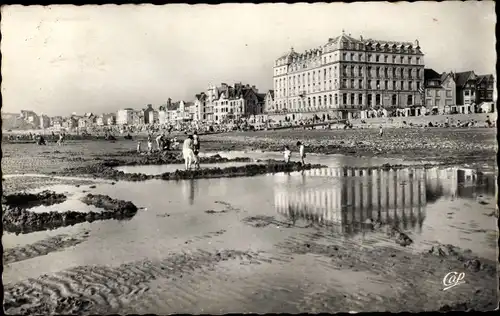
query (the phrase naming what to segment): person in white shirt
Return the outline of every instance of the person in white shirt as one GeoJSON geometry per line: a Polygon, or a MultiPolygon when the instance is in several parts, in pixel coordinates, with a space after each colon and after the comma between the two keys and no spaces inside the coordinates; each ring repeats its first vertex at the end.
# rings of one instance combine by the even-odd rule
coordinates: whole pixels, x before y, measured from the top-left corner
{"type": "Polygon", "coordinates": [[[140,155],[141,151],[141,141],[138,141],[137,146],[137,153],[139,153],[140,155]]]}
{"type": "Polygon", "coordinates": [[[183,144],[183,156],[185,163],[185,167],[187,171],[191,168],[191,164],[193,163],[195,159],[193,149],[193,137],[194,136],[190,135],[186,139],[183,144]]]}
{"type": "Polygon", "coordinates": [[[383,136],[383,131],[382,124],[379,129],[379,136],[383,136]]]}
{"type": "Polygon", "coordinates": [[[285,146],[284,155],[285,162],[288,163],[290,162],[291,154],[291,152],[288,146],[285,146]]]}
{"type": "Polygon", "coordinates": [[[148,153],[152,153],[152,135],[150,134],[148,134],[147,143],[148,149],[148,153]]]}
{"type": "Polygon", "coordinates": [[[301,160],[302,165],[304,165],[305,164],[304,159],[306,157],[305,150],[305,146],[299,141],[298,140],[297,145],[299,148],[299,156],[301,160]]]}

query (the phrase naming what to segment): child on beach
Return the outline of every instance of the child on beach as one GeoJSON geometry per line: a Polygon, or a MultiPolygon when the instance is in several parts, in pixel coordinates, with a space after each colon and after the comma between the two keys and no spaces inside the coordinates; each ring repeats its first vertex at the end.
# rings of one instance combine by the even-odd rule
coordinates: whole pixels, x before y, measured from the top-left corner
{"type": "Polygon", "coordinates": [[[304,165],[305,164],[304,159],[306,157],[305,150],[305,146],[299,141],[298,140],[297,145],[299,148],[299,156],[301,160],[302,165],[304,165]]]}
{"type": "Polygon", "coordinates": [[[290,162],[291,154],[291,152],[288,146],[285,146],[284,155],[285,162],[288,163],[290,162]]]}
{"type": "Polygon", "coordinates": [[[383,136],[383,132],[382,125],[380,125],[379,132],[379,136],[382,137],[383,136]]]}

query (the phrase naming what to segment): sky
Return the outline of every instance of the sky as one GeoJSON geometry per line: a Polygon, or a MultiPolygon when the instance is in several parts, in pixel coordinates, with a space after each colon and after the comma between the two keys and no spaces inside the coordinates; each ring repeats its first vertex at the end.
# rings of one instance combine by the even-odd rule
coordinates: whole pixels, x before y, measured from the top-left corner
{"type": "Polygon", "coordinates": [[[293,48],[299,52],[325,44],[329,38],[340,35],[343,29],[354,37],[413,42],[418,39],[425,58],[426,68],[432,68],[439,72],[473,70],[478,74],[495,73],[496,66],[495,35],[496,16],[493,2],[449,2],[385,3],[381,2],[317,4],[258,4],[191,5],[177,4],[160,6],[148,5],[126,5],[76,6],[68,5],[38,6],[3,6],[1,23],[2,81],[3,112],[17,113],[21,110],[33,110],[39,114],[56,115],[82,114],[86,112],[106,113],[129,107],[140,109],[151,103],[156,108],[168,99],[193,101],[195,94],[205,90],[211,84],[243,82],[254,85],[263,93],[272,88],[272,68],[275,59],[293,48]]]}

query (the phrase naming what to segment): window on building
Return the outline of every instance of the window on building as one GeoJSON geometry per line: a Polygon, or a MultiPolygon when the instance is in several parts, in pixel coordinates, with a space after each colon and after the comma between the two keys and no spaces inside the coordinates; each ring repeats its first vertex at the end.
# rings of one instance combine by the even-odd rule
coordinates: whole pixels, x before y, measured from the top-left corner
{"type": "Polygon", "coordinates": [[[324,78],[326,78],[327,71],[328,70],[324,69],[324,78]]]}
{"type": "Polygon", "coordinates": [[[407,105],[413,105],[413,97],[412,95],[408,95],[407,98],[407,105]]]}
{"type": "Polygon", "coordinates": [[[313,97],[313,107],[316,107],[316,97],[313,97]]]}
{"type": "Polygon", "coordinates": [[[408,58],[408,64],[411,64],[412,62],[412,58],[410,55],[408,58]]]}
{"type": "Polygon", "coordinates": [[[327,95],[324,95],[323,101],[324,99],[323,105],[325,105],[326,107],[327,103],[327,95]]]}
{"type": "Polygon", "coordinates": [[[331,105],[333,104],[332,100],[333,102],[332,97],[332,96],[333,95],[329,94],[329,104],[331,105]]]}
{"type": "Polygon", "coordinates": [[[450,90],[446,90],[446,97],[452,97],[452,91],[450,90]]]}
{"type": "Polygon", "coordinates": [[[322,99],[321,96],[318,96],[318,106],[321,106],[322,105],[322,101],[321,103],[322,99]]]}
{"type": "Polygon", "coordinates": [[[413,86],[413,82],[411,81],[409,81],[408,86],[408,90],[412,90],[413,86]]]}
{"type": "Polygon", "coordinates": [[[380,80],[377,80],[376,83],[376,89],[380,89],[381,88],[380,85],[380,80]]]}
{"type": "Polygon", "coordinates": [[[376,77],[379,77],[380,75],[380,67],[376,67],[376,77]]]}
{"type": "Polygon", "coordinates": [[[353,53],[351,53],[350,58],[351,61],[355,61],[355,54],[353,53]]]}
{"type": "Polygon", "coordinates": [[[420,81],[419,83],[417,80],[416,87],[418,91],[419,91],[421,87],[420,81]]]}
{"type": "Polygon", "coordinates": [[[311,99],[312,98],[308,97],[308,105],[307,103],[308,107],[311,107],[311,99]]]}
{"type": "Polygon", "coordinates": [[[331,72],[332,68],[330,67],[328,72],[330,79],[332,75],[331,72]]]}
{"type": "Polygon", "coordinates": [[[343,53],[342,56],[343,56],[343,60],[346,61],[347,59],[347,53],[343,53]]]}
{"type": "Polygon", "coordinates": [[[351,76],[355,76],[356,75],[355,72],[355,66],[351,66],[350,69],[351,73],[350,74],[351,76]]]}
{"type": "Polygon", "coordinates": [[[382,104],[381,103],[381,96],[380,94],[376,94],[375,97],[376,101],[375,99],[375,104],[378,105],[382,104]]]}
{"type": "Polygon", "coordinates": [[[348,94],[344,93],[342,95],[342,104],[345,105],[347,104],[347,95],[348,94]]]}
{"type": "Polygon", "coordinates": [[[358,61],[362,61],[362,54],[358,54],[358,61]]]}
{"type": "Polygon", "coordinates": [[[400,90],[404,90],[405,89],[404,85],[404,81],[401,81],[400,84],[400,90]]]}
{"type": "Polygon", "coordinates": [[[402,56],[400,56],[400,63],[403,64],[404,62],[404,57],[402,56]]]}
{"type": "Polygon", "coordinates": [[[372,77],[372,68],[373,67],[369,66],[368,65],[367,72],[368,77],[372,77]]]}
{"type": "Polygon", "coordinates": [[[403,78],[404,76],[404,70],[402,67],[400,70],[400,78],[403,78]]]}
{"type": "Polygon", "coordinates": [[[372,105],[372,101],[373,103],[372,98],[372,94],[368,94],[367,97],[368,97],[367,102],[367,104],[370,108],[372,105]]]}
{"type": "Polygon", "coordinates": [[[350,84],[351,84],[350,88],[355,88],[355,80],[353,79],[352,78],[350,84]]]}
{"type": "Polygon", "coordinates": [[[375,61],[378,62],[379,62],[380,56],[377,54],[375,58],[375,61]]]}
{"type": "Polygon", "coordinates": [[[347,66],[343,66],[343,76],[347,76],[347,66]]]}
{"type": "Polygon", "coordinates": [[[420,63],[420,58],[418,57],[416,57],[416,64],[419,65],[420,63]]]}
{"type": "Polygon", "coordinates": [[[392,56],[392,63],[394,63],[395,65],[396,61],[396,56],[392,56]]]}
{"type": "Polygon", "coordinates": [[[372,55],[370,54],[368,54],[368,61],[371,62],[372,60],[372,55]]]}
{"type": "Polygon", "coordinates": [[[393,77],[396,77],[396,69],[395,68],[391,68],[391,73],[393,77]]]}
{"type": "Polygon", "coordinates": [[[358,87],[359,89],[363,89],[363,81],[360,79],[358,82],[358,87]]]}
{"type": "Polygon", "coordinates": [[[342,88],[347,88],[347,81],[348,80],[344,79],[342,81],[342,88]]]}
{"type": "Polygon", "coordinates": [[[386,79],[384,82],[384,89],[387,90],[388,88],[388,82],[386,79]]]}
{"type": "Polygon", "coordinates": [[[372,80],[368,80],[367,83],[367,87],[368,89],[372,89],[372,80]]]}
{"type": "Polygon", "coordinates": [[[360,66],[358,68],[358,74],[359,76],[363,76],[363,68],[364,67],[360,66]]]}
{"type": "Polygon", "coordinates": [[[358,105],[362,105],[363,103],[362,98],[363,100],[363,96],[360,92],[360,94],[358,94],[358,105]]]}
{"type": "Polygon", "coordinates": [[[334,96],[335,101],[335,105],[338,105],[338,96],[336,93],[334,96]]]}
{"type": "Polygon", "coordinates": [[[326,57],[324,57],[323,61],[326,65],[327,61],[326,57]]]}
{"type": "Polygon", "coordinates": [[[464,90],[464,95],[466,96],[470,96],[470,94],[469,90],[464,90]]]}
{"type": "Polygon", "coordinates": [[[350,95],[350,104],[353,105],[355,104],[355,95],[356,94],[352,93],[350,95]]]}
{"type": "Polygon", "coordinates": [[[392,96],[392,104],[394,107],[397,103],[397,95],[395,94],[393,95],[392,96]]]}
{"type": "Polygon", "coordinates": [[[388,57],[386,54],[384,57],[384,63],[387,63],[388,61],[388,57]]]}

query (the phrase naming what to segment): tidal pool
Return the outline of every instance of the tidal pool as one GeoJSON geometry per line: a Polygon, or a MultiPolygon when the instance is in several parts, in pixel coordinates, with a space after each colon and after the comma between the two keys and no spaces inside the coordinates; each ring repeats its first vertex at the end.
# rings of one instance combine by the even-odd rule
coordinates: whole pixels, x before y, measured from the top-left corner
{"type": "Polygon", "coordinates": [[[156,180],[137,182],[97,183],[95,188],[68,186],[58,186],[43,188],[60,192],[68,192],[73,198],[64,203],[51,206],[51,210],[58,208],[79,207],[74,200],[86,191],[108,195],[113,198],[131,201],[140,209],[132,219],[125,221],[108,220],[79,224],[50,231],[18,235],[4,233],[3,244],[5,249],[32,243],[60,233],[78,233],[90,231],[86,241],[68,249],[28,260],[16,262],[6,266],[4,272],[4,282],[8,283],[76,266],[92,264],[112,266],[135,260],[160,258],[169,252],[190,249],[239,249],[275,252],[277,244],[289,238],[298,238],[307,232],[326,231],[340,242],[349,241],[366,245],[387,244],[400,247],[389,241],[385,234],[367,228],[363,225],[369,218],[390,226],[398,226],[416,242],[407,249],[417,251],[428,248],[434,241],[472,249],[476,254],[495,260],[497,245],[491,242],[491,235],[496,233],[496,219],[487,215],[495,210],[495,176],[478,174],[474,171],[457,168],[439,169],[412,168],[391,170],[345,167],[329,168],[284,174],[265,175],[247,178],[233,178],[168,181],[156,180]]]}

